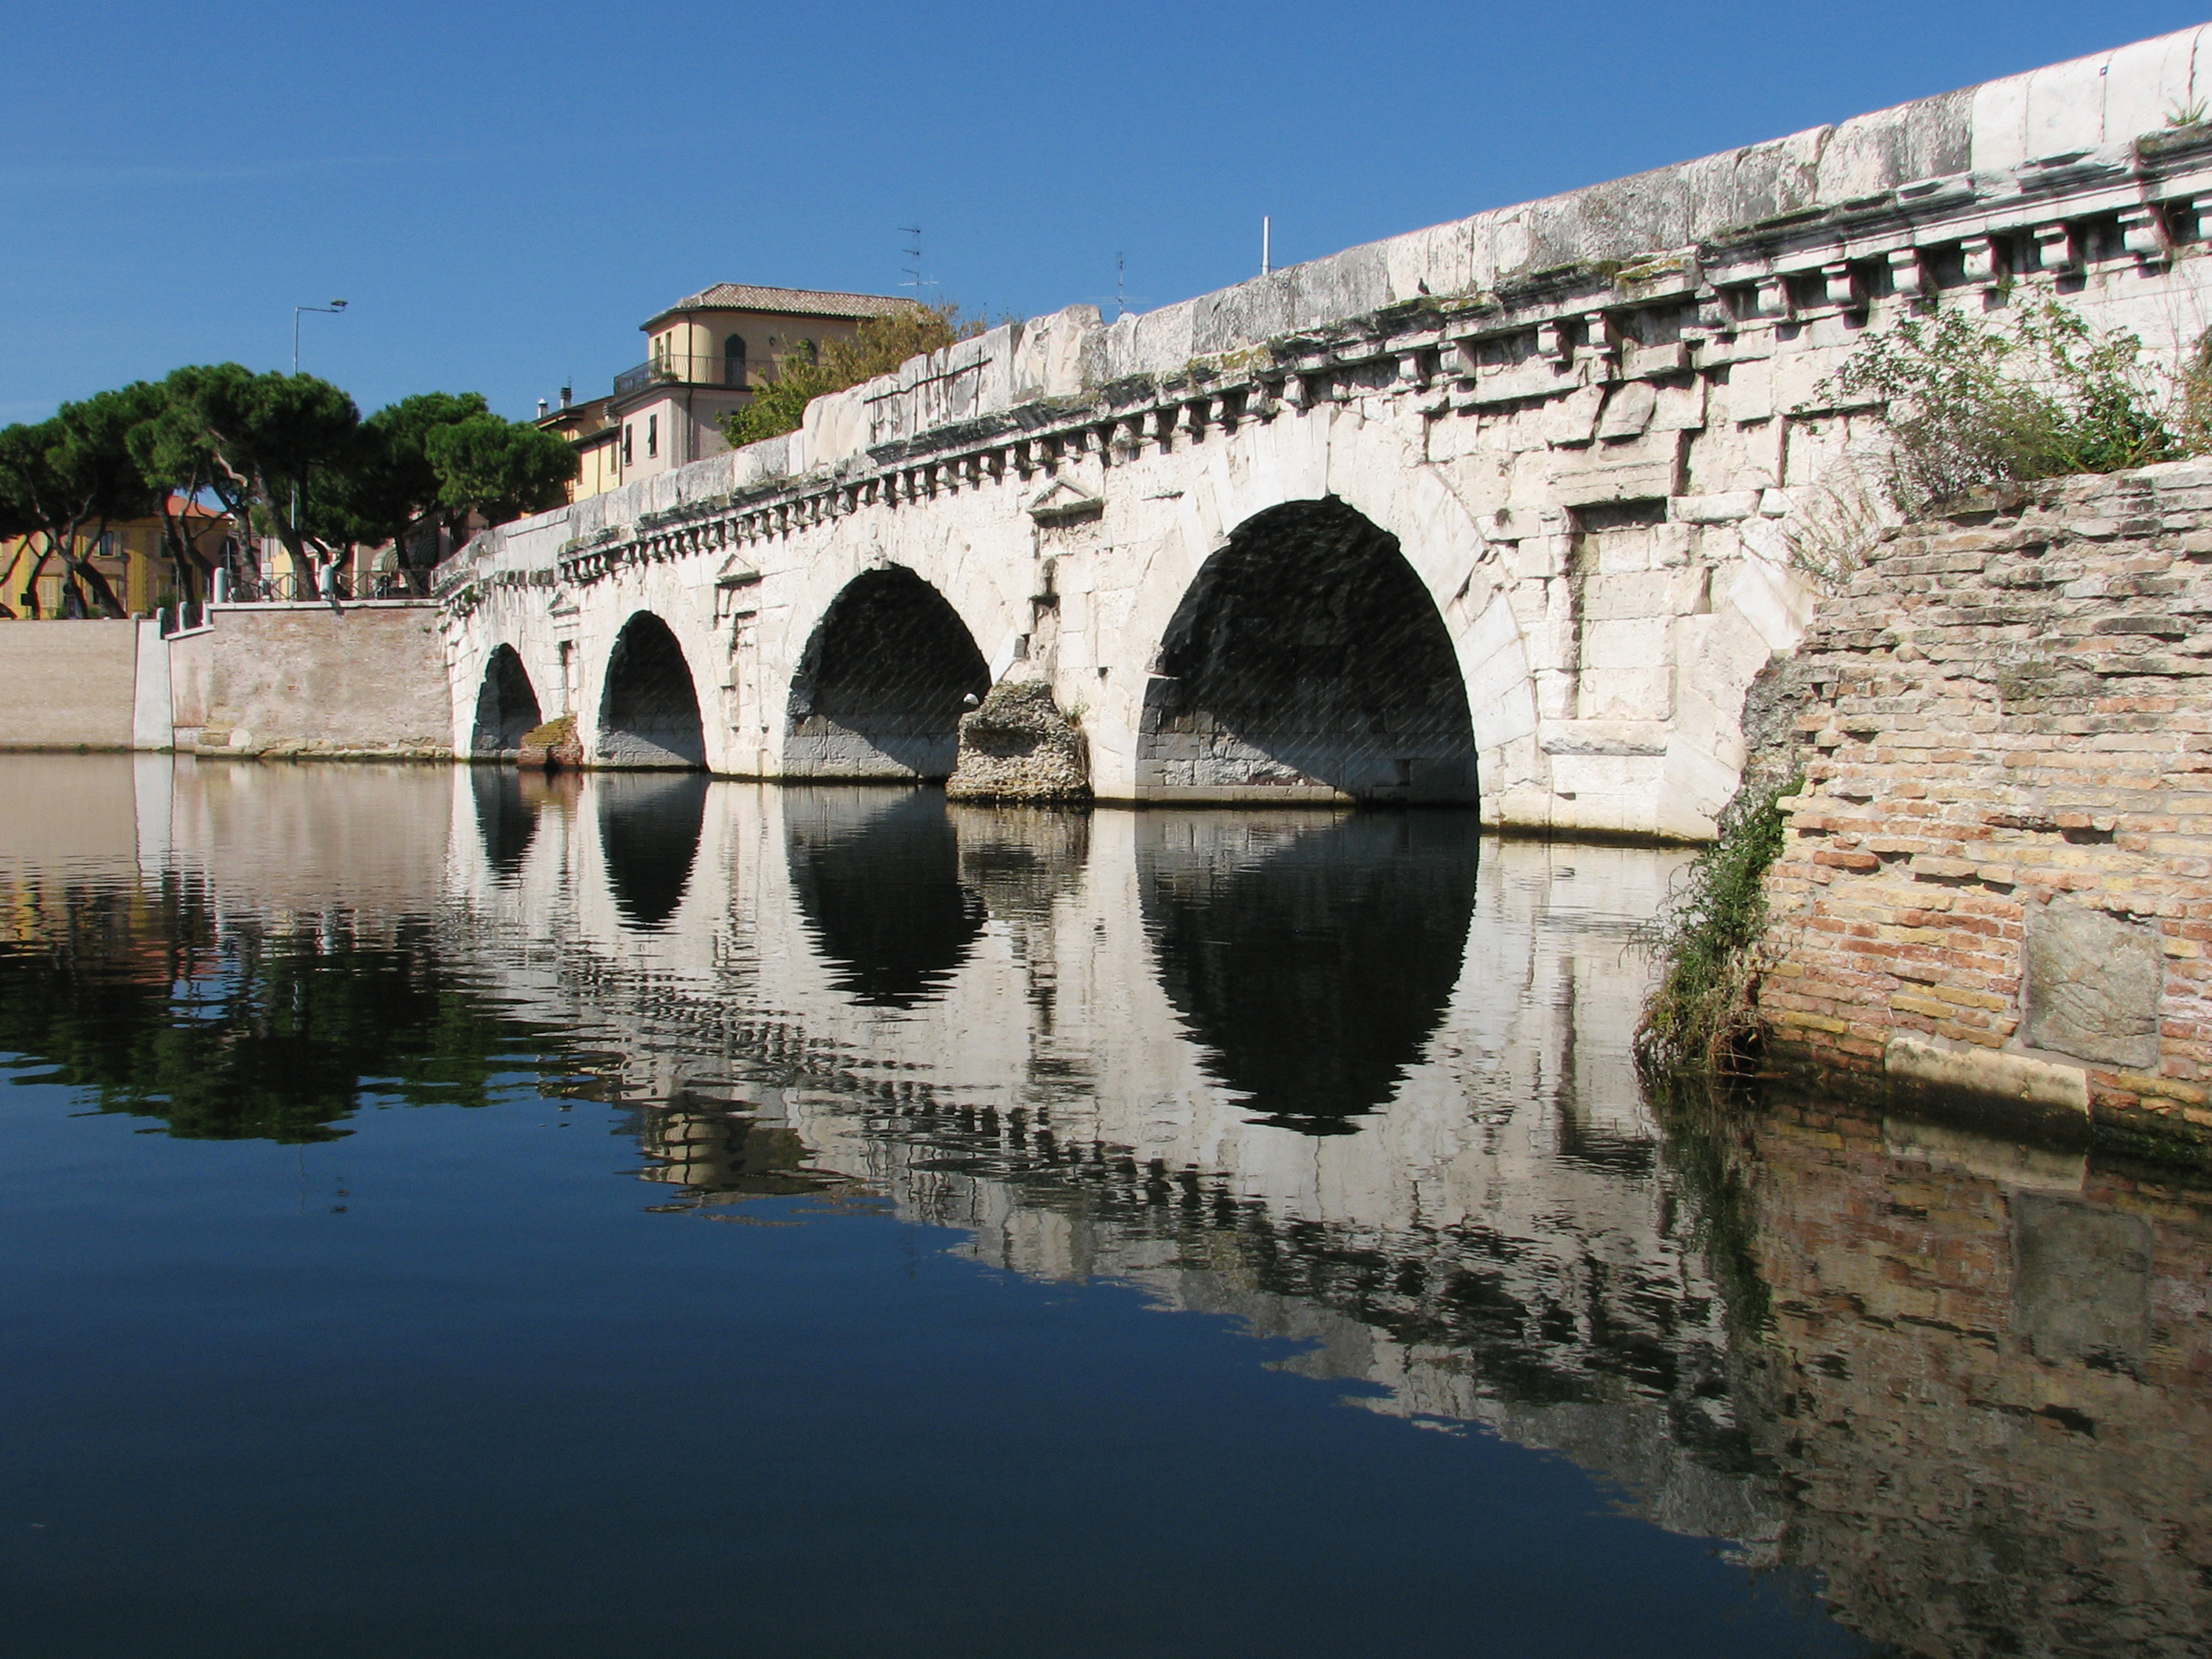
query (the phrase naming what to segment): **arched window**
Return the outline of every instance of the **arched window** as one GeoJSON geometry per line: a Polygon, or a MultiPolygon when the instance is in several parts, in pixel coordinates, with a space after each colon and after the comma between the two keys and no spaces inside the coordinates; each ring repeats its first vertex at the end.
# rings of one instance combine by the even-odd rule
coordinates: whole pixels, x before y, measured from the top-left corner
{"type": "Polygon", "coordinates": [[[743,386],[746,382],[746,348],[744,337],[733,332],[727,338],[725,348],[725,385],[731,387],[743,386]]]}

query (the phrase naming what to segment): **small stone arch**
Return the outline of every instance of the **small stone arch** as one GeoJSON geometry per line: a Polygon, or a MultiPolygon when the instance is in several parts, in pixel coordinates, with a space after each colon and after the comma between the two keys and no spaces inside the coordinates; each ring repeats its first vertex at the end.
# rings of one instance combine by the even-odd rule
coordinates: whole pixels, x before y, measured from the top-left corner
{"type": "Polygon", "coordinates": [[[970,696],[979,699],[991,686],[989,670],[965,623],[938,589],[910,569],[894,565],[863,572],[839,592],[810,637],[791,684],[784,769],[786,775],[830,780],[939,781],[950,775],[957,756],[958,722],[970,696]]]}
{"type": "Polygon", "coordinates": [[[665,621],[649,611],[639,611],[626,621],[610,654],[600,702],[595,757],[599,763],[611,767],[702,769],[706,763],[703,724],[695,683],[680,645],[665,621]]]}
{"type": "Polygon", "coordinates": [[[519,654],[511,645],[501,644],[492,652],[485,668],[477,698],[471,749],[477,756],[510,755],[519,748],[522,737],[544,722],[540,704],[519,654]]]}
{"type": "Polygon", "coordinates": [[[1335,495],[1277,504],[1249,518],[1200,568],[1168,624],[1141,714],[1136,756],[1138,793],[1146,799],[1352,799],[1367,803],[1473,803],[1477,799],[1476,751],[1466,683],[1452,637],[1428,587],[1389,533],[1335,495]]]}

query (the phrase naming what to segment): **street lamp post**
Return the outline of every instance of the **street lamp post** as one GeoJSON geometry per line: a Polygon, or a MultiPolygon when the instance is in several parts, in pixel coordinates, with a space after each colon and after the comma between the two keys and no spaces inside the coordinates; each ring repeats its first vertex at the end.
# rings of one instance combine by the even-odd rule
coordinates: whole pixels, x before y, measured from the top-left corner
{"type": "MultiPolygon", "coordinates": [[[[291,371],[295,377],[300,374],[301,319],[303,313],[313,312],[323,314],[338,314],[347,308],[348,300],[335,297],[327,307],[296,306],[293,307],[295,317],[295,335],[291,371]]],[[[292,522],[296,534],[300,525],[300,482],[295,476],[292,488],[292,522]]]]}
{"type": "Polygon", "coordinates": [[[325,314],[337,314],[344,311],[349,303],[345,299],[338,298],[324,307],[308,306],[296,306],[293,307],[295,314],[295,337],[292,360],[292,373],[296,376],[300,371],[301,333],[301,317],[303,313],[311,312],[325,314]]]}

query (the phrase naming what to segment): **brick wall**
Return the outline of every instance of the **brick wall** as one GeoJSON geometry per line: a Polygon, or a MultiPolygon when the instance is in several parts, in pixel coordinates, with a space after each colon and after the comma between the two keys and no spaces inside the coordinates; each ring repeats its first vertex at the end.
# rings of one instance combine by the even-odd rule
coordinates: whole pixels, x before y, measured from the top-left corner
{"type": "Polygon", "coordinates": [[[2140,1166],[1988,1138],[1954,1127],[1784,1096],[1750,1117],[1743,1155],[1754,1265],[1771,1295],[1771,1329],[1749,1350],[1738,1413],[1790,1500],[1779,1553],[1825,1574],[1828,1604],[1852,1631],[1912,1653],[1959,1659],[1998,1654],[2197,1654],[2212,1607],[2212,1492],[2203,1474],[2212,1443],[2212,1321],[2205,1281],[2212,1251],[2212,1194],[2194,1176],[2170,1185],[2140,1166]]]}
{"type": "Polygon", "coordinates": [[[1946,1085],[2094,1119],[2104,1128],[2212,1141],[2212,471],[2204,464],[2175,463],[2118,476],[2065,480],[1897,532],[1844,592],[1823,603],[1795,659],[1776,668],[1806,780],[1767,889],[1774,914],[1758,1002],[1774,1050],[1785,1058],[1946,1085]]]}

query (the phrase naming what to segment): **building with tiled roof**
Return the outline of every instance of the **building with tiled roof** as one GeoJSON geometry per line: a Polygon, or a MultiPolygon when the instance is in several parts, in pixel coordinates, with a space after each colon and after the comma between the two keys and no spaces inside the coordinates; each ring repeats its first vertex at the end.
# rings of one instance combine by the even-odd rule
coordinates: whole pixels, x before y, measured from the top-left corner
{"type": "Polygon", "coordinates": [[[863,321],[913,308],[916,301],[893,296],[720,283],[679,301],[639,325],[648,335],[648,360],[617,377],[611,397],[574,404],[564,392],[562,407],[542,416],[539,422],[566,435],[580,450],[580,472],[573,500],[726,450],[720,422],[750,401],[756,386],[774,377],[776,362],[793,353],[814,354],[835,340],[851,337],[863,321]]]}

